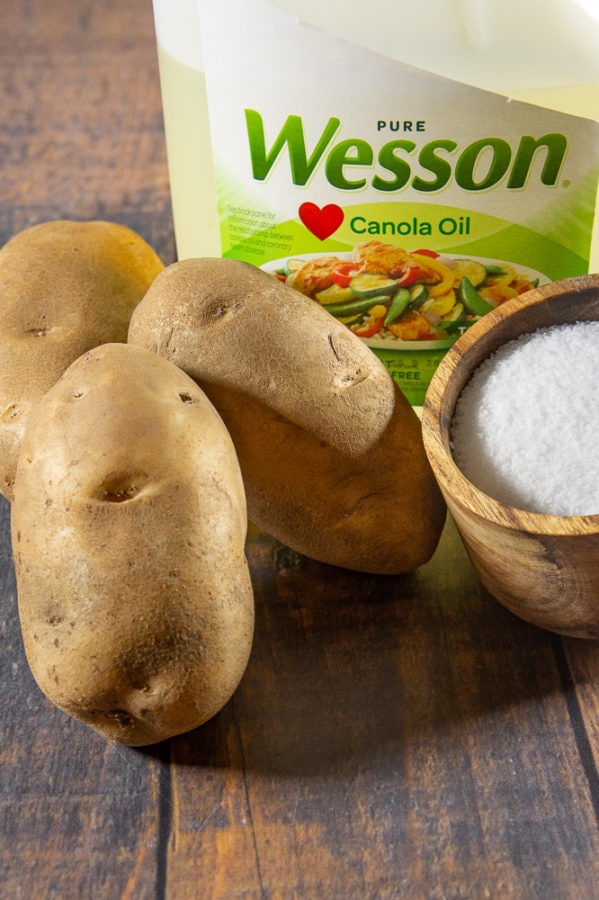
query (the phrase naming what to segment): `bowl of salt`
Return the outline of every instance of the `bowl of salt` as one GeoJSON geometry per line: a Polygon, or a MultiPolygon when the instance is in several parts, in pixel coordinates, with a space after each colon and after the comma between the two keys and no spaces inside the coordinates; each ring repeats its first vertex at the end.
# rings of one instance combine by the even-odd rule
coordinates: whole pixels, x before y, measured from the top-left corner
{"type": "Polygon", "coordinates": [[[486,590],[518,617],[540,627],[576,638],[599,639],[599,275],[584,275],[541,286],[497,307],[465,332],[443,358],[428,387],[422,416],[423,436],[427,455],[474,569],[486,590]]]}

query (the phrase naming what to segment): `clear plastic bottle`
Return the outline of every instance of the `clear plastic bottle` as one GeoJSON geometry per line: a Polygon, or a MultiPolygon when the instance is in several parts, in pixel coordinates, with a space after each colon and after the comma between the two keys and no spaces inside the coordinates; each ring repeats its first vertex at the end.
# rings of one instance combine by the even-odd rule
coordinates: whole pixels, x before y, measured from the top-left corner
{"type": "MultiPolygon", "coordinates": [[[[299,18],[360,45],[446,77],[566,113],[599,120],[599,0],[455,0],[420,0],[403,4],[390,0],[370,0],[367,10],[359,0],[272,0],[273,4],[299,18]]],[[[197,0],[154,0],[155,19],[177,238],[179,255],[220,254],[214,182],[211,172],[212,157],[197,0]]],[[[594,271],[599,270],[599,257],[594,253],[594,271]]]]}
{"type": "Polygon", "coordinates": [[[519,267],[550,280],[599,269],[599,232],[594,218],[599,162],[599,0],[408,0],[369,0],[221,0],[154,0],[154,7],[178,258],[203,255],[235,255],[264,266],[284,256],[348,251],[361,240],[375,238],[404,246],[409,251],[424,248],[453,256],[478,256],[519,267]],[[324,237],[301,218],[302,202],[317,209],[343,208],[344,226],[324,237]],[[299,159],[304,151],[305,177],[287,186],[293,146],[285,125],[300,129],[299,159]],[[551,136],[565,134],[559,167],[550,174],[551,136]],[[525,141],[540,143],[528,170],[520,180],[514,171],[529,152],[525,141]],[[251,149],[252,173],[246,146],[252,126],[263,146],[251,149]],[[245,109],[253,108],[255,121],[242,122],[245,109]],[[457,192],[461,170],[467,189],[457,192]],[[519,210],[511,215],[507,194],[519,210]],[[327,147],[312,166],[321,143],[327,147]],[[237,160],[228,150],[236,144],[237,160]],[[542,179],[542,191],[531,184],[542,179]]]}

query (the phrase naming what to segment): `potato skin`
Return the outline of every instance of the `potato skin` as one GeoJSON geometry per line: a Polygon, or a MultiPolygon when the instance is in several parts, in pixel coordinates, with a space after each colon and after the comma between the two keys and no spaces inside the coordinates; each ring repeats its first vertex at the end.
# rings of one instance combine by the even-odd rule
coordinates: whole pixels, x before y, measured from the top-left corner
{"type": "Polygon", "coordinates": [[[342,324],[315,303],[258,268],[236,260],[198,259],[182,261],[166,268],[154,282],[132,316],[128,340],[174,361],[204,389],[222,416],[235,443],[245,483],[250,521],[297,551],[324,562],[366,572],[392,574],[410,571],[428,560],[436,548],[445,518],[445,505],[425,455],[419,419],[378,358],[342,324]]]}
{"type": "Polygon", "coordinates": [[[37,684],[54,704],[107,737],[131,746],[153,743],[197,727],[221,709],[236,688],[247,665],[253,634],[253,595],[244,550],[247,522],[244,490],[233,444],[216,410],[195,383],[173,365],[140,348],[108,343],[78,358],[38,404],[30,419],[17,469],[11,519],[20,617],[26,654],[37,684]]]}
{"type": "Polygon", "coordinates": [[[123,225],[101,221],[78,222],[58,219],[33,226],[12,237],[0,251],[0,463],[0,492],[11,501],[15,467],[28,415],[35,404],[73,361],[85,351],[105,342],[126,341],[129,319],[132,311],[163,266],[153,249],[137,234],[123,225]]]}

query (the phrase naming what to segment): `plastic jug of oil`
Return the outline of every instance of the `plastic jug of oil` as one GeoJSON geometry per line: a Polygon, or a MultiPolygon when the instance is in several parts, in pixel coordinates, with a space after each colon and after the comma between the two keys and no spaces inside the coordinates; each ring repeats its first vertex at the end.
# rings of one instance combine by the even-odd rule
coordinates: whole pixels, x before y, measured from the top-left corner
{"type": "Polygon", "coordinates": [[[599,0],[419,0],[399,3],[387,0],[233,0],[153,0],[178,258],[219,254],[242,259],[273,272],[343,319],[381,358],[414,405],[420,405],[435,366],[457,336],[484,312],[537,284],[599,269],[599,236],[594,225],[599,167],[599,0]],[[366,274],[387,276],[378,294],[373,281],[372,306],[365,305],[353,278],[366,274]]]}

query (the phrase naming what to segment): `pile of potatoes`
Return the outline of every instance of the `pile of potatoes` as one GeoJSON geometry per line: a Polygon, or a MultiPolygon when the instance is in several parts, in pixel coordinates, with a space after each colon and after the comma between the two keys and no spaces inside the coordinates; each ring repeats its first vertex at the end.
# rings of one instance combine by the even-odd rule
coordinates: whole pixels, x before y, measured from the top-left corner
{"type": "Polygon", "coordinates": [[[34,226],[13,237],[0,251],[0,491],[12,503],[11,525],[21,625],[27,658],[39,687],[55,705],[109,738],[130,745],[148,745],[199,726],[220,710],[236,690],[249,660],[254,628],[253,590],[245,552],[248,520],[291,548],[324,563],[370,573],[399,574],[423,565],[435,551],[445,519],[445,506],[424,452],[419,419],[378,358],[354,335],[317,304],[248,263],[222,259],[185,260],[165,268],[151,247],[131,230],[115,223],[54,221],[34,226]]]}

